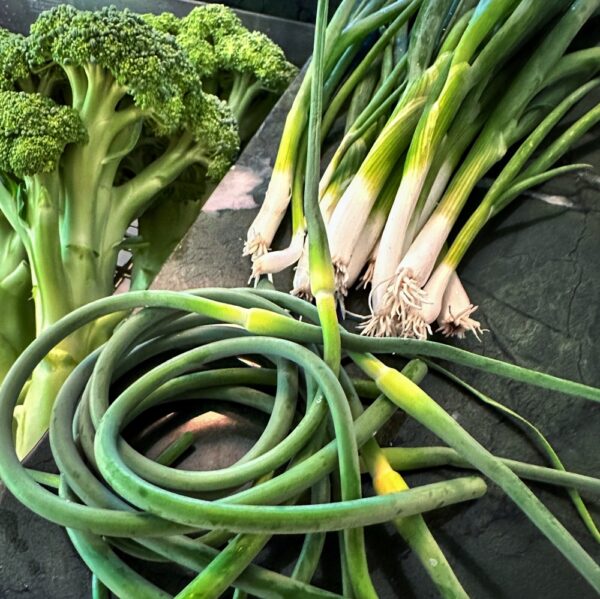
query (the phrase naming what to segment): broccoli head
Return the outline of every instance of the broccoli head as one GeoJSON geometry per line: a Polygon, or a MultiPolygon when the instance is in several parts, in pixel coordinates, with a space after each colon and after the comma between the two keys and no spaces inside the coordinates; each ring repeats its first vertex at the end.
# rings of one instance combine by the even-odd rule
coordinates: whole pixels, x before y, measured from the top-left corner
{"type": "MultiPolygon", "coordinates": [[[[228,36],[234,36],[245,30],[241,22],[232,10],[222,5],[215,4],[202,7],[196,7],[185,17],[181,19],[179,28],[177,32],[177,41],[185,51],[189,59],[195,68],[197,77],[205,84],[214,79],[218,80],[221,71],[215,47],[219,40],[228,36]]],[[[211,93],[218,88],[210,88],[211,93]]]]}
{"type": "Polygon", "coordinates": [[[152,27],[157,30],[174,36],[178,34],[180,29],[181,20],[172,13],[165,12],[158,15],[149,13],[142,15],[142,18],[152,27]]]}
{"type": "Polygon", "coordinates": [[[193,43],[194,39],[203,39],[215,46],[219,40],[226,36],[234,35],[241,31],[245,31],[244,26],[232,9],[220,4],[212,4],[201,7],[196,7],[186,16],[182,19],[179,31],[180,38],[180,42],[187,50],[193,43]]]}
{"type": "Polygon", "coordinates": [[[206,166],[208,178],[217,181],[223,177],[237,156],[240,142],[236,120],[230,108],[225,102],[210,94],[201,94],[194,97],[187,107],[186,129],[191,132],[196,142],[194,151],[198,152],[198,161],[206,166]]]}
{"type": "Polygon", "coordinates": [[[59,159],[68,144],[86,141],[87,132],[77,112],[70,107],[58,105],[51,99],[40,94],[9,91],[1,91],[0,96],[0,170],[21,177],[50,172],[55,170],[59,159]]]}
{"type": "Polygon", "coordinates": [[[297,68],[287,61],[282,49],[262,33],[245,30],[234,36],[225,36],[221,38],[216,46],[218,61],[222,69],[236,75],[248,76],[251,82],[256,84],[263,90],[279,94],[285,90],[297,73],[297,68]]]}
{"type": "Polygon", "coordinates": [[[113,82],[122,88],[122,96],[128,95],[139,108],[155,120],[160,129],[166,133],[178,129],[184,110],[184,95],[195,86],[193,69],[174,37],[153,27],[140,16],[128,11],[109,7],[96,11],[81,11],[67,5],[62,5],[41,14],[32,26],[27,42],[28,57],[34,69],[53,63],[63,68],[72,84],[75,96],[86,96],[73,99],[73,104],[84,107],[97,101],[113,82]]]}
{"type": "MultiPolygon", "coordinates": [[[[230,9],[216,5],[195,9],[181,21],[171,14],[141,16],[111,7],[89,12],[63,4],[40,14],[26,38],[0,29],[0,216],[16,235],[28,267],[21,272],[35,305],[36,330],[42,331],[72,310],[113,292],[116,263],[131,223],[137,218],[145,250],[134,255],[136,288],[146,288],[172,249],[194,220],[210,190],[209,180],[218,181],[234,161],[240,146],[240,120],[251,100],[263,94],[252,106],[252,122],[244,119],[244,134],[251,134],[264,115],[265,97],[270,103],[294,73],[281,52],[263,36],[249,33],[230,9]]],[[[24,404],[33,418],[20,420],[18,433],[20,452],[23,456],[43,433],[46,423],[36,415],[49,413],[55,384],[74,364],[110,334],[114,321],[108,318],[83,329],[47,357],[47,367],[36,370],[24,404]]]]}
{"type": "Polygon", "coordinates": [[[215,94],[228,102],[238,120],[242,119],[253,101],[262,93],[269,95],[278,95],[286,88],[297,73],[297,69],[286,60],[283,51],[264,34],[247,30],[232,10],[220,5],[194,8],[181,22],[177,36],[177,41],[186,52],[205,90],[215,94]]]}

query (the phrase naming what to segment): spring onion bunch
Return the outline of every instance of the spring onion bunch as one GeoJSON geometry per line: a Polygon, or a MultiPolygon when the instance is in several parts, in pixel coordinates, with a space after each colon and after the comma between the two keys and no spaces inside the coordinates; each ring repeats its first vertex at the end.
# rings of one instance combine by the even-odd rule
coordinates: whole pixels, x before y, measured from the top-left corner
{"type": "MultiPolygon", "coordinates": [[[[301,255],[305,228],[302,194],[293,193],[302,187],[302,179],[295,183],[295,179],[303,177],[306,154],[306,145],[303,141],[308,121],[308,109],[310,102],[310,88],[314,67],[312,62],[308,68],[292,107],[286,119],[280,147],[262,209],[249,228],[244,253],[256,260],[266,253],[291,201],[292,205],[293,224],[292,243],[286,255],[274,257],[254,270],[254,276],[278,271],[296,262],[301,255]]],[[[353,61],[363,48],[364,38],[390,22],[392,31],[397,31],[415,12],[421,0],[371,0],[363,2],[352,0],[343,0],[328,25],[325,40],[323,65],[324,75],[324,105],[333,107],[324,131],[329,127],[344,101],[336,102],[333,96],[353,61]]],[[[378,63],[382,48],[369,52],[361,61],[363,76],[371,66],[378,63]]],[[[361,78],[357,76],[351,85],[343,86],[339,93],[346,99],[361,78]]]]}
{"type": "MultiPolygon", "coordinates": [[[[600,53],[584,28],[600,7],[598,0],[553,1],[543,4],[515,0],[449,1],[422,0],[380,27],[377,32],[363,39],[363,50],[350,61],[339,59],[332,72],[345,74],[324,87],[330,98],[323,122],[332,123],[345,112],[344,133],[323,137],[323,148],[333,143],[331,158],[323,162],[320,189],[321,209],[326,225],[340,304],[354,284],[370,286],[370,315],[362,327],[366,335],[426,338],[435,329],[446,335],[462,337],[467,332],[481,333],[473,306],[456,272],[463,255],[486,223],[525,191],[572,170],[586,169],[587,164],[561,165],[557,162],[598,120],[597,96],[600,53]],[[468,202],[477,186],[490,177],[493,183],[482,201],[468,202]],[[468,221],[461,231],[455,227],[462,214],[468,221]],[[370,99],[362,99],[369,84],[370,99]]],[[[276,166],[290,147],[301,147],[304,124],[291,112],[288,121],[297,128],[295,136],[284,133],[276,166]]],[[[309,299],[310,279],[305,256],[300,255],[292,291],[309,299]]],[[[276,271],[290,262],[280,262],[272,271],[266,265],[279,254],[275,251],[254,263],[254,276],[276,271]]],[[[257,217],[277,226],[282,218],[271,219],[267,201],[257,217]]]]}

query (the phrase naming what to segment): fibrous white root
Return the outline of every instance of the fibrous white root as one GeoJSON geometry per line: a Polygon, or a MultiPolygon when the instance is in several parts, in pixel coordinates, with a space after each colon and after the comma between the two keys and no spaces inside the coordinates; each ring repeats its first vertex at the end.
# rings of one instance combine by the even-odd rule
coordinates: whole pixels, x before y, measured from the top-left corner
{"type": "Polygon", "coordinates": [[[242,256],[251,256],[252,260],[254,261],[267,253],[269,248],[269,244],[259,235],[254,235],[252,231],[249,231],[247,240],[244,245],[243,252],[242,256]]]}
{"type": "Polygon", "coordinates": [[[358,289],[365,289],[372,284],[375,265],[375,260],[370,260],[367,264],[367,268],[361,277],[357,286],[358,289]]]}
{"type": "Polygon", "coordinates": [[[482,328],[479,322],[471,318],[471,315],[479,308],[470,303],[466,308],[455,314],[453,314],[451,306],[448,306],[445,314],[441,315],[437,322],[439,326],[436,331],[441,333],[447,337],[456,337],[460,339],[464,338],[467,332],[472,332],[479,341],[481,341],[480,335],[487,330],[482,328]]]}
{"type": "Polygon", "coordinates": [[[334,268],[335,284],[336,295],[343,298],[347,296],[348,290],[347,286],[348,278],[348,268],[346,264],[338,260],[334,260],[333,263],[334,268]]]}

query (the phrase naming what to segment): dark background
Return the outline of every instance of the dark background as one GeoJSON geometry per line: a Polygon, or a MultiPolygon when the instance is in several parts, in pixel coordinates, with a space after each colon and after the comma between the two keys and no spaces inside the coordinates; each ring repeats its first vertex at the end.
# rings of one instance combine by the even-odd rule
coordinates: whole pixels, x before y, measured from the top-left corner
{"type": "MultiPolygon", "coordinates": [[[[317,0],[206,0],[212,3],[221,3],[236,8],[270,15],[279,17],[307,22],[314,22],[317,0]]],[[[329,5],[331,9],[337,8],[341,0],[330,0],[329,5]]]]}

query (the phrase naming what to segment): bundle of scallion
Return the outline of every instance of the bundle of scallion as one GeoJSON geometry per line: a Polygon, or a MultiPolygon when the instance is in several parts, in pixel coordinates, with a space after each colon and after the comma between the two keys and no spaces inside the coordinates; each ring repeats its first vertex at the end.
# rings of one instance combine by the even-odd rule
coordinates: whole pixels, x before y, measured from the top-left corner
{"type": "MultiPolygon", "coordinates": [[[[599,88],[600,48],[593,46],[599,40],[585,27],[600,9],[600,0],[550,0],[543,4],[521,0],[415,0],[411,2],[343,2],[328,26],[323,64],[325,107],[321,139],[324,148],[333,143],[333,156],[323,167],[319,195],[335,272],[336,295],[341,302],[363,272],[361,284],[371,285],[369,318],[363,325],[364,334],[426,338],[435,325],[446,335],[463,336],[468,330],[478,334],[481,325],[470,316],[475,310],[455,271],[461,259],[481,228],[521,193],[556,176],[588,166],[581,164],[555,166],[568,149],[600,120],[600,107],[589,100],[599,88]],[[468,202],[476,186],[491,175],[492,185],[478,206],[468,202]],[[345,128],[340,140],[331,125],[344,117],[345,128]],[[561,120],[573,108],[578,115],[567,128],[561,120]],[[462,214],[467,223],[457,232],[454,227],[462,214]]],[[[253,254],[253,277],[277,272],[297,262],[293,293],[310,298],[310,277],[304,250],[305,221],[302,209],[307,93],[314,67],[311,63],[288,117],[265,202],[249,231],[246,252],[253,254]],[[266,253],[291,198],[293,235],[289,249],[266,253]]]]}

